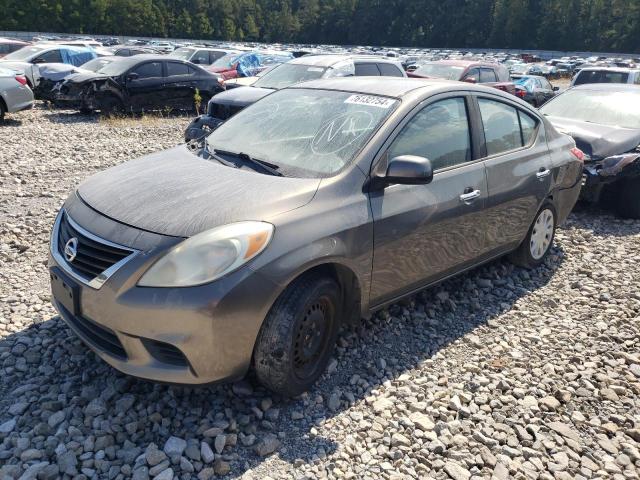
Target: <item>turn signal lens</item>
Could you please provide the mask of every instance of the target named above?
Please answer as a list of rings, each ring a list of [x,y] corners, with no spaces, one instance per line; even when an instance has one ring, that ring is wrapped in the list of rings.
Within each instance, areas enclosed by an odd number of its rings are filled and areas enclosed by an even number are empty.
[[[584,161],[585,155],[583,151],[576,147],[575,147],[570,150],[573,155],[581,162],[584,163]]]

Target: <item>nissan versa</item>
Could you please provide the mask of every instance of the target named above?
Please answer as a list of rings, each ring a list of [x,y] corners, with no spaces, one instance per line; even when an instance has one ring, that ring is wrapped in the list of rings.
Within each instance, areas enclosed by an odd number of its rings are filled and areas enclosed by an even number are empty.
[[[535,110],[515,97],[492,88],[441,80],[391,79],[352,77],[312,81],[274,92],[227,120],[198,145],[184,145],[128,162],[90,177],[67,199],[56,220],[51,239],[50,271],[54,303],[64,320],[102,359],[127,374],[163,382],[198,384],[241,378],[252,367],[262,384],[283,395],[296,395],[309,388],[324,371],[341,323],[355,321],[404,296],[494,258],[509,254],[516,264],[532,268],[543,262],[551,247],[556,226],[566,218],[578,197],[583,164],[572,138],[559,133]]]

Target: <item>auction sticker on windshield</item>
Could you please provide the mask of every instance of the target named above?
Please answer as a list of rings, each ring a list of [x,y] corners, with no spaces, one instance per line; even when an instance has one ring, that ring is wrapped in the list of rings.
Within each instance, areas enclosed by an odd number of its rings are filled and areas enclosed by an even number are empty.
[[[395,100],[387,98],[369,95],[356,94],[349,97],[343,103],[351,104],[377,107],[384,108],[388,108],[392,106],[395,102]]]

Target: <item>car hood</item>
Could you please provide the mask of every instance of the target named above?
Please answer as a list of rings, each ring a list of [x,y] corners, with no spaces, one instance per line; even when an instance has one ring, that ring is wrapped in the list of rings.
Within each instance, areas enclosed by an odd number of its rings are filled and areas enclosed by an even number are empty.
[[[274,91],[275,90],[263,88],[247,86],[243,87],[237,87],[220,93],[211,98],[211,103],[241,107],[244,107],[252,104]]]
[[[631,129],[579,121],[559,117],[547,116],[546,118],[553,124],[555,128],[561,132],[569,135],[574,138],[577,147],[587,154],[593,159],[600,159],[628,152],[636,148],[640,143],[640,129]]]
[[[83,83],[89,81],[99,80],[111,78],[103,74],[88,71],[72,74],[66,77],[66,81],[73,83]]]
[[[158,152],[114,167],[92,176],[78,187],[78,194],[90,207],[104,215],[122,223],[155,233],[180,237],[188,237],[217,226],[237,221],[254,220],[268,221],[276,215],[301,207],[311,201],[320,183],[320,179],[304,179],[272,176],[245,169],[236,169],[196,156],[184,145],[169,150]]]

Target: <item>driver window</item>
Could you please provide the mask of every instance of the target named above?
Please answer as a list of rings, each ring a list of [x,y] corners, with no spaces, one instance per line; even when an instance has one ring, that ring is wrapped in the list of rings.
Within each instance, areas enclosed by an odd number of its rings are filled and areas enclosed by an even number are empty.
[[[430,159],[434,171],[462,164],[471,160],[470,133],[465,98],[451,98],[433,103],[419,112],[406,124],[389,149],[389,159],[402,155],[415,155]]]
[[[53,51],[46,52],[40,55],[35,59],[34,58],[33,63],[62,63],[62,58],[60,50],[51,50]]]
[[[141,65],[132,70],[131,73],[135,73],[138,75],[138,79],[153,78],[158,77],[162,77],[162,66],[161,62],[149,62]]]

